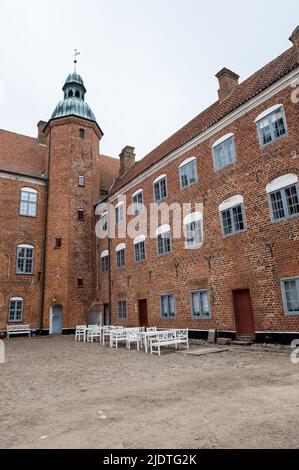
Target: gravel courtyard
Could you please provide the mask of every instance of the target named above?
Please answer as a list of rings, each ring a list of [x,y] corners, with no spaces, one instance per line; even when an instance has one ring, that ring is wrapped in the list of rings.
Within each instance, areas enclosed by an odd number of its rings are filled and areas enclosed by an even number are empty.
[[[118,351],[96,344],[75,343],[72,336],[65,337],[15,338],[6,343],[6,364],[0,364],[0,448],[245,448],[299,448],[298,426],[299,422],[299,366],[291,363],[289,350],[281,347],[232,347],[226,352],[201,356],[191,356],[168,351],[160,357],[147,355],[142,352],[127,351],[122,346]]]

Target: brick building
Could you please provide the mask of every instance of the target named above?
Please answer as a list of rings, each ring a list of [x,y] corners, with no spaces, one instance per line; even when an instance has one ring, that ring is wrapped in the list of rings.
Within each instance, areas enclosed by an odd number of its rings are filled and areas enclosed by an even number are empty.
[[[86,89],[80,75],[70,74],[63,88],[65,98],[57,106],[49,122],[39,122],[37,140],[0,130],[0,189],[1,199],[0,252],[0,329],[5,330],[7,322],[30,323],[31,328],[52,333],[60,333],[80,323],[95,321],[124,325],[154,325],[162,328],[187,327],[196,335],[204,337],[209,329],[216,328],[220,334],[245,337],[299,334],[299,134],[299,26],[291,36],[292,47],[239,85],[239,75],[225,68],[216,75],[219,81],[218,100],[140,161],[135,163],[134,148],[128,146],[120,153],[120,161],[100,154],[99,144],[103,134],[85,100]],[[161,216],[153,228],[152,208],[168,208],[174,205],[169,217]],[[177,235],[177,228],[182,229],[182,236]],[[127,233],[128,225],[135,234]],[[100,238],[95,236],[95,225]]]
[[[206,336],[208,329],[216,328],[221,334],[246,337],[272,336],[276,333],[299,334],[299,191],[298,186],[299,164],[299,27],[290,37],[293,46],[242,83],[238,84],[239,76],[225,67],[216,75],[219,81],[219,99],[139,162],[134,163],[134,148],[128,147],[120,154],[121,161],[120,176],[113,185],[107,197],[100,200],[97,206],[102,271],[99,283],[99,292],[108,323],[124,325],[154,325],[162,328],[187,327],[199,336]],[[190,209],[181,218],[183,237],[174,237],[174,212],[170,213],[169,220],[161,220],[150,233],[150,217],[134,237],[116,232],[116,236],[104,237],[108,220],[108,232],[116,227],[120,231],[136,218],[136,229],[141,228],[143,213],[149,213],[154,202],[170,205],[175,203],[182,207],[187,203],[197,204],[200,210]]]

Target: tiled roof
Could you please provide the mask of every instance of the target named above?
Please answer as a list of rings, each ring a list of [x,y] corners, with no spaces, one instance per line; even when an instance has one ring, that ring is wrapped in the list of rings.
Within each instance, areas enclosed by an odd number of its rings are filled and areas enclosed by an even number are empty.
[[[120,164],[119,159],[117,159],[104,155],[100,155],[100,177],[101,191],[108,192],[114,180],[118,177],[119,173],[119,168]]]
[[[217,101],[198,115],[186,125],[161,144],[141,160],[134,165],[128,172],[116,181],[111,190],[110,195],[114,193],[120,189],[136,177],[175,150],[194,138],[240,106],[255,96],[297,67],[299,64],[297,48],[292,47],[237,86],[233,93],[225,100],[221,102]]]
[[[4,171],[11,172],[33,177],[41,178],[41,173],[46,171],[46,164],[47,148],[39,144],[36,138],[29,137],[0,129],[0,170]]]

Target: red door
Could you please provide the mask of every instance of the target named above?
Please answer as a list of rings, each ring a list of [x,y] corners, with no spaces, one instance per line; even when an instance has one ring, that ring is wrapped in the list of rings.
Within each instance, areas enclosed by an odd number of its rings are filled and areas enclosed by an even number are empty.
[[[138,301],[139,307],[139,326],[144,327],[148,327],[148,321],[147,304],[147,300],[145,299]]]
[[[251,298],[249,289],[245,289],[243,290],[233,291],[234,304],[235,318],[236,325],[237,335],[241,337],[255,337],[255,331],[254,318],[252,308]]]

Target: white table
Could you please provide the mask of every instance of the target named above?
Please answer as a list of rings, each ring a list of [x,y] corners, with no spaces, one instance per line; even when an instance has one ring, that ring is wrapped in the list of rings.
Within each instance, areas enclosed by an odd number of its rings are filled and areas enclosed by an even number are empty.
[[[145,353],[148,353],[149,345],[149,341],[150,337],[153,337],[157,335],[158,331],[151,331],[147,332],[138,332],[137,334],[138,338],[141,342],[141,345],[144,344],[145,349]],[[138,349],[139,347],[139,341],[138,342]]]

